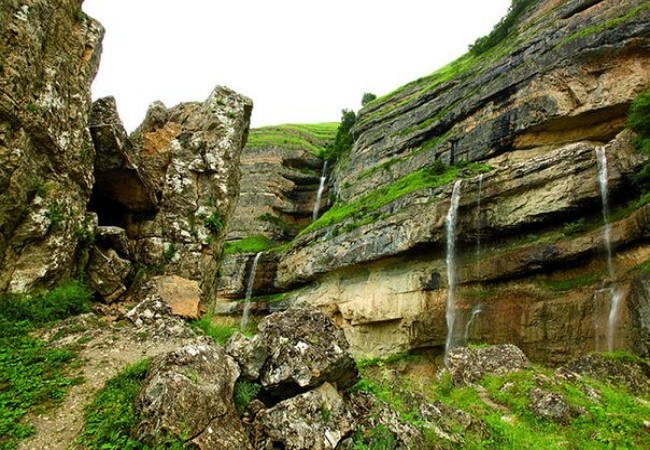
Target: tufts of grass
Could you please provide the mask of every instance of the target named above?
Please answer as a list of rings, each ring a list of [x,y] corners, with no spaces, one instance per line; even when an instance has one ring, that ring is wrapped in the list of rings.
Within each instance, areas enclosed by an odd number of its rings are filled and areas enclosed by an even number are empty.
[[[566,291],[581,287],[589,286],[601,280],[602,280],[602,275],[597,273],[591,273],[578,277],[561,280],[548,280],[544,283],[549,290],[556,291]]]
[[[255,332],[255,325],[251,323],[251,325],[245,330],[240,330],[238,324],[232,323],[227,323],[219,322],[212,314],[205,314],[200,319],[190,322],[190,326],[196,330],[201,330],[204,334],[213,338],[217,342],[223,346],[235,332],[240,331],[249,337]]]
[[[146,376],[150,360],[144,360],[128,367],[115,377],[108,381],[105,387],[99,391],[92,403],[87,406],[85,426],[77,442],[84,448],[91,449],[136,449],[143,448],[141,443],[131,438],[131,432],[138,422],[134,407],[134,401]]]
[[[240,379],[235,384],[233,397],[236,409],[240,417],[244,414],[246,407],[255,399],[259,396],[261,389],[261,385],[258,383]]]
[[[441,169],[437,167],[425,167],[409,174],[389,184],[371,192],[351,203],[337,203],[314,222],[301,231],[299,236],[321,228],[332,226],[353,217],[357,221],[362,220],[373,212],[403,196],[421,189],[438,187],[452,182],[460,175],[461,171],[468,170],[478,173],[490,170],[489,165],[473,163],[463,167],[451,166]]]
[[[277,246],[278,244],[265,236],[261,235],[252,235],[238,241],[230,242],[226,243],[224,247],[224,254],[228,255],[240,253],[257,253],[269,250]]]
[[[65,371],[75,359],[75,353],[68,349],[49,348],[45,342],[30,335],[37,328],[88,310],[91,294],[89,290],[80,282],[75,281],[61,286],[50,291],[30,296],[0,297],[0,449],[15,449],[19,441],[33,434],[33,429],[24,419],[27,413],[37,408],[45,409],[58,402],[64,397],[68,387],[78,383],[80,379],[69,376]]]

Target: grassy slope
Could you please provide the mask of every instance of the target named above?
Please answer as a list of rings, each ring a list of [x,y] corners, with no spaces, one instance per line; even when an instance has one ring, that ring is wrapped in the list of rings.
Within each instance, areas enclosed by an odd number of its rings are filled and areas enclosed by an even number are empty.
[[[248,140],[247,148],[276,147],[295,150],[306,150],[319,157],[323,154],[328,143],[334,140],[338,127],[338,123],[324,123],[320,124],[288,124],[263,127],[251,130]]]

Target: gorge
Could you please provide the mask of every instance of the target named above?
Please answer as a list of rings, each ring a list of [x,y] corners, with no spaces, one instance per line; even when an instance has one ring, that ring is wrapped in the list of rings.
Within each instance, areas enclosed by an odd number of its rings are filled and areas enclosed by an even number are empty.
[[[174,439],[191,448],[370,448],[382,439],[393,443],[385,448],[456,448],[472,441],[476,448],[498,448],[515,438],[500,427],[544,423],[559,436],[550,449],[585,441],[611,446],[647,443],[650,339],[650,2],[643,0],[516,0],[491,34],[476,41],[465,55],[434,72],[365,102],[358,112],[344,110],[342,123],[286,124],[250,129],[253,101],[220,85],[203,100],[169,107],[155,101],[134,133],[126,133],[112,96],[91,101],[90,85],[98,69],[104,29],[83,12],[79,0],[7,0],[0,5],[0,320],[2,352],[35,345],[37,355],[60,347],[71,354],[55,354],[53,367],[82,348],[90,370],[56,387],[84,384],[83,377],[100,377],[71,410],[78,410],[128,363],[141,362],[117,376],[130,378],[134,392],[124,402],[133,421],[112,448],[166,447]],[[39,431],[34,442],[18,445],[29,433],[20,428],[30,420],[60,432],[66,426],[33,413],[33,407],[0,397],[2,427],[13,413],[17,431],[0,442],[8,448],[37,448],[52,437]],[[54,309],[46,294],[70,285],[94,302],[56,317],[84,313],[60,323],[43,318]],[[97,431],[89,420],[67,427],[82,448],[109,448],[87,444]],[[567,424],[579,424],[614,424],[605,437],[596,429],[566,439]],[[39,385],[17,381],[0,371],[0,387]],[[621,399],[607,389],[610,381],[623,385],[631,398]],[[620,420],[616,408],[624,409],[632,422]],[[53,448],[68,448],[67,434]],[[55,297],[65,310],[68,298]]]

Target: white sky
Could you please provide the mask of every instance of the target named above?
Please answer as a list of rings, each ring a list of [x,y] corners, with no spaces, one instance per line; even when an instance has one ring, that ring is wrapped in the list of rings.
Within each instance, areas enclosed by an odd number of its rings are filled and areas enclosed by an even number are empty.
[[[93,98],[115,95],[121,117],[128,131],[138,126],[151,102],[161,100],[169,107],[183,101],[205,100],[216,84],[225,85],[254,100],[252,127],[285,123],[309,123],[339,121],[342,108],[358,110],[363,92],[383,95],[410,81],[430,73],[461,55],[476,38],[488,33],[507,10],[511,0],[404,0],[394,1],[348,0],[311,1],[305,0],[85,0],[83,10],[101,22],[106,29],[100,70],[93,86]]]

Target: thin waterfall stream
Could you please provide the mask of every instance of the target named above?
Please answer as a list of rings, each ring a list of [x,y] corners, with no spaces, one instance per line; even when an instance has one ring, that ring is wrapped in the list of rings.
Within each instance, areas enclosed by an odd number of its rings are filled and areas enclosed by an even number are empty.
[[[469,341],[469,334],[471,327],[475,321],[477,316],[482,312],[483,312],[483,304],[481,303],[473,307],[470,318],[465,327],[464,340],[465,345],[467,345]]]
[[[250,311],[250,301],[252,297],[256,275],[258,262],[263,252],[258,252],[255,257],[251,268],[247,282],[245,296],[245,300],[243,312],[240,325],[240,329],[243,330],[247,327],[249,319]]]
[[[604,147],[597,147],[596,152],[598,171],[598,180],[601,197],[603,221],[604,221],[603,236],[609,280],[613,280],[615,276],[613,261],[613,255],[611,241],[611,225],[609,221],[608,180],[608,175],[607,156]],[[606,287],[604,282],[602,288],[594,294],[594,301],[598,301],[602,293],[607,293],[609,298],[609,309],[606,334],[607,344],[607,350],[611,352],[614,348],[615,333],[619,315],[619,311],[621,300],[623,296],[622,290],[614,287]],[[596,326],[596,350],[599,350],[598,326]],[[598,314],[595,314],[595,322],[598,323]],[[596,304],[595,310],[597,313],[599,309]]]
[[[318,219],[321,201],[324,190],[326,184],[327,178],[326,174],[327,172],[328,161],[325,159],[320,179],[319,190],[318,188],[316,200],[314,204],[312,215],[312,223]]]
[[[456,315],[455,292],[456,279],[455,252],[456,218],[460,199],[461,183],[460,179],[454,183],[452,194],[450,207],[445,220],[446,226],[447,252],[446,258],[448,281],[448,294],[446,308],[446,312],[447,334],[445,346],[445,353],[444,357],[446,361],[450,349],[455,345],[454,336],[454,326]]]

